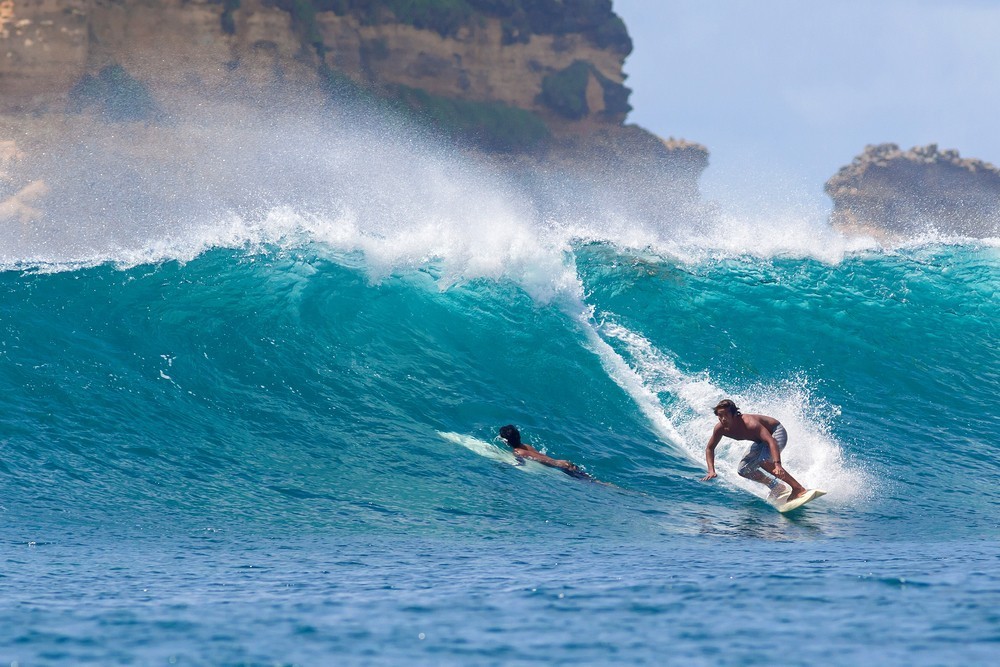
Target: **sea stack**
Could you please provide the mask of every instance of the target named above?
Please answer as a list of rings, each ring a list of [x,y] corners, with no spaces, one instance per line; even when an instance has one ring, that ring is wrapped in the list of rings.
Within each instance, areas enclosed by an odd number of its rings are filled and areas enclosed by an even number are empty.
[[[941,150],[934,144],[903,151],[895,143],[866,146],[865,151],[826,182],[825,190],[833,201],[832,224],[844,230],[887,236],[903,236],[931,232],[977,238],[1000,236],[1000,171],[993,165],[977,159],[962,158],[956,150]]]

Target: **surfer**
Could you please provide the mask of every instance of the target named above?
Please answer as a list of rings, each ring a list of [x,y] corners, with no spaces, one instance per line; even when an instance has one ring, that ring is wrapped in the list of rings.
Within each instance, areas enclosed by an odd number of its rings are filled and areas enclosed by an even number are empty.
[[[782,481],[791,489],[786,501],[790,501],[807,494],[807,489],[800,484],[782,467],[780,455],[787,442],[787,433],[778,420],[770,416],[754,414],[743,415],[732,400],[724,399],[713,409],[719,421],[715,426],[706,448],[707,474],[701,481],[707,481],[717,476],[714,465],[715,449],[723,436],[738,440],[751,440],[753,443],[737,469],[740,476],[765,485],[771,489],[768,499],[774,500],[786,495],[779,487]],[[761,469],[773,476],[769,478]]]
[[[590,475],[568,460],[560,460],[549,457],[530,446],[522,442],[520,433],[514,425],[505,425],[499,429],[499,436],[506,444],[512,448],[514,454],[519,460],[530,459],[551,467],[557,468],[571,476],[583,479],[593,479]]]

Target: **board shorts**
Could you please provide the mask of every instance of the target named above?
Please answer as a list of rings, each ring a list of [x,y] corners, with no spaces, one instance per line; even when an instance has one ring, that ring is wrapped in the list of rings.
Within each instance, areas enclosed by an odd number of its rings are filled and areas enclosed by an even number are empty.
[[[760,467],[761,463],[772,459],[769,446],[763,441],[754,441],[747,453],[741,461],[738,468],[738,472],[741,476],[746,477],[751,474]],[[779,451],[783,451],[787,442],[787,434],[783,426],[779,423],[771,434],[778,445]]]

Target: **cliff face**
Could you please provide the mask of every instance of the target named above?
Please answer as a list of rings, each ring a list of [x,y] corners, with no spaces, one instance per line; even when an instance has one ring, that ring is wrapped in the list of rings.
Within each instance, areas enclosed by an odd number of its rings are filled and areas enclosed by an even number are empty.
[[[468,14],[463,23],[441,31],[400,21],[391,11],[316,11],[316,7],[349,7],[351,3],[182,0],[3,0],[0,11],[0,112],[64,109],[74,83],[108,65],[118,65],[152,90],[168,110],[172,94],[279,85],[315,90],[330,71],[381,93],[403,86],[446,98],[502,104],[539,114],[556,132],[581,124],[620,124],[628,110],[622,66],[628,51],[620,42],[600,48],[589,35],[580,33],[532,34],[525,39],[512,38],[510,21],[487,13]]]
[[[524,182],[538,184],[542,198],[563,199],[572,188],[592,191],[599,200],[605,192],[630,193],[624,209],[639,213],[687,206],[698,199],[698,178],[707,165],[708,150],[695,143],[662,140],[638,127],[621,124],[629,109],[622,65],[632,45],[609,0],[461,0],[415,2],[410,0],[0,0],[0,222],[18,220],[29,229],[51,224],[53,207],[73,193],[79,208],[81,191],[68,180],[98,179],[88,191],[115,193],[115,199],[155,212],[156,206],[138,203],[173,197],[177,189],[199,191],[209,179],[189,176],[200,159],[190,154],[208,132],[225,138],[227,123],[270,114],[277,130],[320,116],[336,133],[339,113],[368,104],[406,114],[456,141],[474,158],[503,165]],[[152,192],[164,173],[175,173],[177,187],[166,193]],[[223,205],[241,206],[226,198],[241,186],[235,182],[227,191],[205,194]],[[69,151],[79,166],[75,174],[60,167],[58,155]],[[255,179],[250,169],[238,178]]]
[[[459,29],[454,37],[443,37],[435,32],[397,23],[365,25],[355,16],[338,16],[329,12],[318,17],[317,22],[325,51],[324,62],[361,83],[383,86],[399,85],[421,89],[443,97],[499,102],[541,114],[552,124],[570,120],[545,103],[543,85],[546,79],[565,71],[579,61],[585,64],[584,84],[579,87],[586,105],[575,119],[617,124],[623,120],[628,108],[615,102],[614,95],[620,92],[624,77],[622,71],[625,54],[595,47],[582,35],[535,35],[527,43],[505,43],[500,19],[490,18]]]
[[[955,150],[938,151],[936,144],[903,151],[894,143],[866,147],[864,152],[827,181],[825,189],[835,205],[831,218],[834,225],[848,230],[898,235],[918,233],[933,229],[940,232],[980,238],[1000,236],[1000,170],[988,163],[973,159],[962,159]]]
[[[316,68],[302,58],[302,43],[292,28],[289,13],[265,5],[249,1],[240,33],[227,36],[221,27],[222,4],[218,2],[173,0],[127,0],[119,1],[81,0],[6,0],[9,14],[0,32],[0,73],[0,112],[59,112],[66,109],[72,87],[88,73],[95,73],[104,67],[115,63],[151,89],[161,103],[169,107],[172,95],[181,92],[219,91],[238,84],[262,85],[278,81],[316,84]]]

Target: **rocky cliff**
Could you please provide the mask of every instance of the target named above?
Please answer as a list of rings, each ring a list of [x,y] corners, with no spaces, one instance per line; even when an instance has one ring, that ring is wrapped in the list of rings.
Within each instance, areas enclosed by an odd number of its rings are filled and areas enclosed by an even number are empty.
[[[623,25],[611,11],[609,2],[486,2],[482,0],[453,0],[449,2],[352,1],[184,0],[4,0],[0,5],[0,91],[0,111],[64,109],[74,84],[112,64],[152,89],[169,111],[171,93],[280,85],[318,88],[325,78],[340,76],[382,94],[411,89],[454,100],[486,102],[530,111],[546,119],[553,128],[563,129],[571,122],[621,123],[628,109],[622,64],[631,47]],[[512,8],[558,5],[557,20],[583,11],[585,18],[569,24],[520,21]],[[413,7],[426,6],[422,14]]]
[[[964,159],[954,150],[939,151],[935,144],[904,151],[895,144],[869,145],[850,165],[844,167],[826,183],[825,189],[835,206],[831,218],[834,225],[847,230],[881,234],[906,235],[932,230],[979,238],[1000,236],[1000,170],[988,163],[973,159]]]
[[[222,105],[233,119],[241,115],[240,105],[258,110],[267,105],[336,114],[338,108],[365,106],[400,113],[478,155],[520,169],[575,174],[596,184],[623,179],[626,171],[667,200],[696,200],[698,177],[707,164],[706,148],[689,142],[660,139],[635,126],[624,126],[629,93],[621,66],[632,47],[626,29],[605,0],[0,0],[0,142],[7,142],[0,160],[0,199],[7,198],[0,212],[26,219],[39,215],[35,204],[47,188],[30,177],[30,156],[49,152],[67,135],[141,136],[146,145],[170,143],[162,139],[190,109],[209,99]],[[108,139],[108,150],[142,151],[142,146],[117,147]]]

